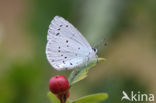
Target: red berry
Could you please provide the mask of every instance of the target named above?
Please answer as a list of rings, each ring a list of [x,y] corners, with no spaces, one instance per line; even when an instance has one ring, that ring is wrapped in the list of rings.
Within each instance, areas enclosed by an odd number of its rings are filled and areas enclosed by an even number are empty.
[[[52,93],[57,94],[61,94],[68,91],[69,89],[69,82],[68,81],[64,76],[60,75],[55,75],[57,76],[53,76],[49,81],[49,88]]]
[[[69,90],[68,92],[67,90],[66,97],[67,98],[69,98],[70,94]]]

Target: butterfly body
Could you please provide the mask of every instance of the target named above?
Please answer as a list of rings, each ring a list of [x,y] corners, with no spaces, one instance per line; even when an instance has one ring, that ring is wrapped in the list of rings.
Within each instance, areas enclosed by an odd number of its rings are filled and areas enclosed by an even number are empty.
[[[96,52],[92,48],[88,42],[75,27],[63,18],[58,16],[55,16],[53,20],[52,20],[48,30],[47,40],[48,40],[46,48],[46,52],[47,58],[50,64],[57,70],[72,69],[83,64],[85,64],[90,60],[97,57]]]

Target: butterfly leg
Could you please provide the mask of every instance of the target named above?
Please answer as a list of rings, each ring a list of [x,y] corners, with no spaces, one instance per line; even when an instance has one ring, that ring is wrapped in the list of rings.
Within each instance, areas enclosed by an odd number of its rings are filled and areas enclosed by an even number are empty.
[[[77,67],[76,69],[75,67],[74,72],[76,72],[77,74],[78,70]]]
[[[97,59],[96,63],[100,62],[98,60],[98,56],[96,54],[96,59]]]
[[[87,56],[86,61],[88,62],[85,63],[87,68],[88,65],[89,59],[89,56]]]

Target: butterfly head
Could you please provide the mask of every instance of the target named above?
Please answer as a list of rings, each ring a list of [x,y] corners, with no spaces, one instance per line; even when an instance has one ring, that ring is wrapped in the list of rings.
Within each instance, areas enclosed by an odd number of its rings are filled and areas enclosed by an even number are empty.
[[[97,53],[98,49],[97,51],[97,48],[92,48],[95,53]]]

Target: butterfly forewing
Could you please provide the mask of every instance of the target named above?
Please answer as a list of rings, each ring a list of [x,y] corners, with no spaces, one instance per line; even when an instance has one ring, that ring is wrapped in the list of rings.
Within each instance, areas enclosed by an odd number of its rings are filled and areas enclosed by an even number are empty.
[[[51,23],[49,27],[48,34],[47,38],[48,36],[48,40],[52,37],[49,35],[54,35],[67,37],[72,39],[79,43],[85,47],[89,49],[91,49],[91,47],[87,40],[83,37],[79,31],[70,23],[63,18],[58,16],[55,16],[53,20],[52,19]],[[50,32],[52,33],[49,33]]]

